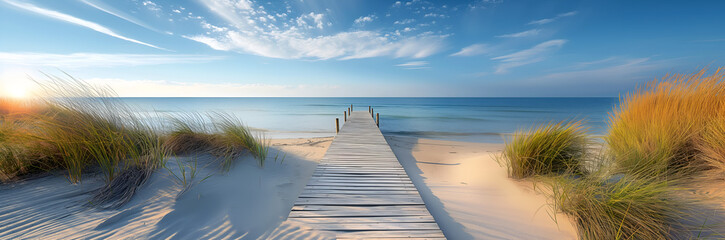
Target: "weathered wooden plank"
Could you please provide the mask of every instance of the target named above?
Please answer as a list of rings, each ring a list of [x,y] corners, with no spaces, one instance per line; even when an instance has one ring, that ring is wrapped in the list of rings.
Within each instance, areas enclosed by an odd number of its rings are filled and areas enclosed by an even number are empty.
[[[417,223],[428,223],[435,222],[434,217],[427,215],[422,215],[420,216],[406,216],[384,217],[328,217],[306,218],[297,218],[293,219],[294,221],[311,224],[312,223],[316,224],[327,223]]]
[[[430,215],[430,212],[414,211],[386,211],[373,210],[369,211],[291,211],[289,217],[289,218],[312,217],[353,217],[376,216],[421,216]]]
[[[408,177],[404,176],[372,176],[368,175],[364,176],[355,176],[346,175],[342,176],[319,176],[309,179],[312,180],[368,180],[366,179],[375,180],[410,180]]]
[[[337,197],[335,198],[299,198],[295,201],[295,205],[337,205],[350,206],[373,205],[418,205],[425,203],[418,197],[406,198],[408,197],[384,198],[349,198]]]
[[[373,231],[357,232],[341,233],[337,233],[337,239],[344,238],[366,237],[385,238],[443,238],[444,236],[440,230],[422,230],[420,231]]]
[[[302,205],[298,206],[294,206],[291,210],[298,211],[303,211],[301,210],[310,211],[418,211],[427,212],[426,206],[422,205],[398,206],[335,206],[313,205]]]
[[[336,179],[332,180],[316,178],[309,182],[309,184],[316,183],[371,183],[392,184],[412,184],[412,181],[408,180],[398,179],[400,180],[392,180],[370,179],[359,179],[361,178],[353,179]]]
[[[306,186],[304,190],[312,189],[316,189],[337,190],[371,190],[378,191],[383,190],[387,191],[392,190],[416,190],[416,188],[411,186],[412,187],[356,187],[334,186]]]
[[[356,239],[377,240],[388,240],[393,239],[393,240],[397,239],[414,240],[443,240],[447,238],[443,237],[379,237],[381,238],[375,237],[365,237],[363,238],[355,236],[349,237],[344,237],[336,236],[336,239],[342,240],[351,239]]]
[[[317,173],[319,174],[314,174],[311,176],[316,177],[371,177],[369,178],[376,177],[383,177],[388,178],[392,177],[399,178],[403,177],[407,178],[407,175],[399,174],[364,174],[340,173]]]
[[[331,189],[333,190],[327,189],[309,189],[302,192],[300,196],[311,194],[353,194],[376,195],[391,195],[410,194],[418,195],[418,192],[412,189],[406,190],[361,190],[363,191],[357,190],[339,190]]]
[[[311,225],[316,229],[323,230],[343,230],[347,231],[354,230],[366,231],[385,230],[435,230],[439,229],[437,223],[327,223],[325,224],[315,224]]]
[[[307,185],[308,186],[335,186],[358,187],[414,187],[412,183],[404,183],[400,182],[392,183],[386,183],[384,182],[380,183],[372,182],[374,183],[346,182],[312,182]]]

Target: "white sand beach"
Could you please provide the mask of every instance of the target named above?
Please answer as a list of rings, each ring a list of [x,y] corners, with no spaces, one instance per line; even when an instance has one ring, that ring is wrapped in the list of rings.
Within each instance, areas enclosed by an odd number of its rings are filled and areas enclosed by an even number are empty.
[[[183,185],[171,172],[180,177],[180,168],[174,158],[167,162],[168,169],[159,169],[138,191],[130,202],[116,210],[100,210],[86,205],[93,191],[103,184],[99,178],[87,175],[82,184],[72,185],[59,173],[5,185],[0,189],[0,239],[30,238],[59,239],[77,238],[94,239],[108,238],[119,239],[133,238],[152,239],[170,238],[187,239],[211,238],[215,239],[326,238],[324,233],[309,232],[302,226],[280,225],[286,218],[295,200],[306,184],[317,163],[323,156],[332,138],[321,138],[272,140],[271,158],[279,156],[277,161],[270,159],[260,168],[252,157],[240,159],[228,173],[221,173],[215,166],[204,166],[210,162],[210,156],[177,158],[188,173],[195,158],[197,162],[196,175],[185,192]],[[515,181],[507,178],[505,169],[497,164],[493,157],[501,148],[502,144],[491,144],[445,141],[401,137],[387,137],[388,142],[419,190],[429,210],[449,239],[576,239],[576,232],[566,216],[558,215],[558,225],[554,223],[547,212],[546,199],[532,190],[530,183]]]
[[[546,198],[542,195],[535,193],[530,182],[512,180],[507,177],[506,170],[496,162],[495,157],[503,148],[503,144],[476,143],[436,140],[393,136],[386,139],[420,192],[429,210],[440,226],[447,238],[452,239],[577,239],[576,230],[565,215],[556,215],[559,225],[555,223],[548,212]]]

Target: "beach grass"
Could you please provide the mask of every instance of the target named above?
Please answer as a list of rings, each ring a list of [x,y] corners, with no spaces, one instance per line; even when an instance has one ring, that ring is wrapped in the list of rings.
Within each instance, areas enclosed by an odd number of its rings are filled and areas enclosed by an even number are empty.
[[[608,177],[588,176],[581,178],[573,178],[569,176],[562,176],[551,178],[553,188],[549,197],[553,202],[553,209],[564,213],[571,217],[577,229],[580,239],[669,239],[673,236],[685,236],[687,232],[687,227],[681,224],[681,219],[685,218],[687,208],[693,206],[690,201],[676,196],[675,192],[681,189],[677,182],[664,180],[658,177],[645,178],[622,174]]]
[[[721,68],[713,71],[704,68],[691,74],[678,74],[656,80],[621,97],[619,104],[610,114],[608,130],[604,138],[605,144],[601,155],[586,154],[586,146],[593,143],[586,140],[586,131],[579,131],[581,123],[540,125],[527,131],[517,132],[512,141],[507,141],[502,157],[512,178],[538,177],[532,180],[551,183],[551,192],[545,192],[551,201],[554,212],[561,212],[573,218],[581,239],[667,239],[684,236],[694,231],[695,226],[682,224],[686,222],[708,221],[688,214],[699,211],[695,204],[706,199],[693,198],[693,194],[682,194],[710,181],[721,181],[725,176],[725,69]],[[583,162],[594,163],[595,168],[577,173]]]
[[[702,141],[701,137],[716,138],[716,133],[710,133],[711,130],[718,130],[718,126],[711,126],[724,114],[725,106],[725,69],[718,69],[708,76],[706,68],[692,74],[684,75],[678,74],[654,81],[620,98],[620,104],[610,115],[610,126],[605,139],[610,150],[621,171],[659,176],[663,173],[674,173],[683,171],[696,172],[709,168],[701,158],[698,149],[708,149],[707,144],[717,144],[717,141]]]
[[[217,156],[222,160],[221,165],[223,169],[228,170],[232,165],[236,158],[246,153],[251,154],[263,167],[268,151],[268,143],[262,135],[256,135],[239,119],[231,115],[223,113],[212,113],[205,116],[194,114],[179,116],[175,116],[171,118],[173,128],[169,136],[166,141],[166,145],[176,154],[182,155],[191,153],[206,152]]]
[[[592,143],[591,139],[587,133],[587,129],[583,126],[581,121],[567,121],[569,122],[550,123],[542,124],[533,128],[516,132],[510,141],[507,141],[501,157],[499,159],[507,168],[510,177],[518,179],[540,175],[561,174],[566,172],[577,173],[581,173],[585,171],[583,163],[587,155],[587,147]]]
[[[240,154],[247,152],[257,159],[260,166],[263,166],[268,153],[268,141],[261,135],[255,135],[237,118],[227,114],[216,114],[215,122],[215,126],[221,131],[219,145],[216,146],[217,151],[223,154],[225,160],[224,165],[225,169],[231,167],[232,159]]]
[[[36,81],[46,97],[33,100],[0,99],[0,180],[4,182],[17,180],[32,174],[60,170],[64,171],[70,183],[80,183],[87,172],[100,172],[106,184],[95,193],[89,205],[105,208],[117,207],[125,203],[156,169],[165,166],[167,158],[176,153],[206,150],[219,156],[225,169],[229,169],[233,160],[244,153],[249,153],[263,163],[267,153],[267,144],[262,136],[255,135],[238,119],[230,115],[219,113],[214,115],[214,123],[200,122],[194,114],[172,118],[170,127],[165,125],[165,118],[150,114],[144,115],[132,106],[119,99],[113,90],[107,87],[92,85],[69,75],[63,76],[46,75],[47,81]]]

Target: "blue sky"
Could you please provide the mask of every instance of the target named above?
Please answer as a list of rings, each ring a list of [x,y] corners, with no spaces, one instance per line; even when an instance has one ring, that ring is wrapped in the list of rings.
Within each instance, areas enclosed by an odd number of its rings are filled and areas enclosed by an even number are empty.
[[[120,1],[83,0],[47,1],[0,0],[0,80],[4,89],[32,88],[26,75],[40,78],[40,71],[56,74],[61,70],[92,83],[110,85],[122,96],[489,96],[616,96],[631,90],[635,86],[672,73],[688,73],[705,66],[716,67],[725,65],[724,1],[523,1],[501,0],[467,1],[375,1],[301,0],[279,1],[226,0],[182,1],[142,0]]]

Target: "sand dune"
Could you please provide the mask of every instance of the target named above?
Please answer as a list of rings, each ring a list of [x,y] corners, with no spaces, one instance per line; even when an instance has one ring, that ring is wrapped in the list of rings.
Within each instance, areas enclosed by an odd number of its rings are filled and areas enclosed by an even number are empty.
[[[39,178],[2,186],[0,193],[0,239],[32,238],[55,239],[81,238],[86,239],[167,239],[329,239],[333,237],[330,233],[311,231],[303,225],[284,221],[297,197],[306,184],[318,161],[322,158],[332,138],[273,140],[270,156],[279,155],[278,161],[268,160],[262,169],[252,157],[242,159],[227,173],[220,173],[215,166],[207,166],[212,161],[209,156],[174,158],[167,163],[168,169],[160,169],[139,190],[130,202],[117,210],[101,210],[86,206],[93,191],[103,184],[98,176],[87,175],[82,184],[70,185],[61,174]],[[539,210],[546,202],[544,197],[536,194],[525,184],[507,179],[505,171],[491,157],[503,145],[442,141],[388,136],[388,141],[421,193],[429,209],[449,239],[569,239],[577,237],[568,220],[561,215],[558,226],[550,219],[545,209]],[[177,159],[188,171],[192,162],[197,161],[197,176],[186,189],[174,176],[181,174]]]
[[[282,151],[277,163],[271,160],[262,168],[258,167],[256,161],[250,157],[242,159],[227,173],[220,173],[214,166],[203,166],[211,161],[209,156],[189,157],[170,159],[167,165],[173,173],[180,174],[176,160],[188,163],[198,160],[197,175],[192,186],[179,196],[184,187],[165,169],[158,170],[127,204],[116,210],[101,210],[85,206],[93,191],[102,185],[100,178],[87,175],[82,184],[73,185],[68,183],[63,176],[50,176],[2,186],[0,195],[0,239],[34,238],[41,239],[93,239],[160,238],[195,239],[205,238],[220,239],[255,238],[274,228],[286,218],[293,203],[329,144],[331,138],[314,139],[275,140],[270,155],[275,156],[277,151]],[[212,176],[203,181],[198,182],[211,173]],[[286,153],[285,159],[280,158]]]
[[[565,215],[556,215],[559,224],[554,223],[547,211],[546,198],[534,192],[530,183],[511,180],[507,176],[505,168],[499,166],[493,156],[502,150],[503,144],[472,143],[400,137],[387,137],[388,142],[420,192],[430,211],[449,239],[576,239],[576,231]]]

